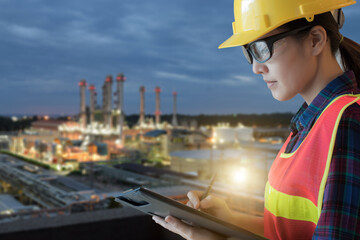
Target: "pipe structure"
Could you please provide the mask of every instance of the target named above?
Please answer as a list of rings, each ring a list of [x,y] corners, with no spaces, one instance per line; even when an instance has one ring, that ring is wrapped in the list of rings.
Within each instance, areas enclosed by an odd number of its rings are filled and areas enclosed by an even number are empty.
[[[112,82],[113,82],[111,74],[106,77],[106,89],[107,99],[106,118],[107,122],[105,122],[108,127],[108,128],[112,128]]]
[[[155,119],[156,126],[157,128],[160,124],[160,114],[161,116],[160,107],[160,95],[161,89],[160,87],[156,87],[155,89],[156,97],[156,102]]]
[[[177,117],[177,93],[175,92],[173,92],[173,110],[172,123],[173,127],[177,127],[178,126]]]
[[[86,79],[85,81],[84,79],[80,81],[78,85],[79,85],[80,89],[80,125],[84,130],[86,127],[86,85],[87,87]]]
[[[145,121],[145,88],[146,87],[142,86],[140,88],[140,110],[139,125],[142,126],[143,126],[143,125]]]
[[[90,123],[91,125],[94,121],[94,115],[96,100],[96,96],[95,87],[92,83],[89,87],[90,95]]]
[[[107,104],[108,106],[107,101],[108,101],[107,94],[107,88],[106,81],[105,81],[102,87],[102,107],[103,119],[103,123],[105,126],[108,121],[107,118],[108,117],[106,112],[107,110]]]
[[[120,143],[122,140],[123,130],[124,114],[123,110],[124,102],[124,83],[126,79],[126,78],[123,73],[119,73],[121,74],[118,74],[116,79],[117,81],[117,107],[119,115],[118,114],[119,133],[119,137]]]

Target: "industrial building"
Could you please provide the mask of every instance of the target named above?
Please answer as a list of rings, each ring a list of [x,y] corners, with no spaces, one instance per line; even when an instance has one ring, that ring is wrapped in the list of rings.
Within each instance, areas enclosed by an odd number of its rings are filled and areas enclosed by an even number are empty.
[[[96,88],[93,83],[89,87],[87,82],[84,78],[78,83],[80,96],[80,101],[78,121],[53,120],[49,119],[36,121],[32,124],[32,128],[13,138],[10,151],[46,162],[50,164],[57,164],[75,160],[79,162],[109,160],[115,157],[120,157],[123,153],[126,142],[141,141],[147,137],[141,138],[145,133],[157,129],[164,129],[168,132],[175,127],[167,123],[161,122],[160,97],[161,87],[156,87],[154,91],[156,103],[155,120],[145,118],[145,86],[140,86],[140,117],[137,125],[131,129],[125,124],[124,105],[124,85],[126,78],[122,72],[116,76],[116,89],[113,93],[113,85],[114,81],[111,75],[106,76],[102,86],[102,107],[98,105]],[[174,93],[174,111],[172,121],[177,127],[176,110],[176,93]],[[95,152],[89,153],[89,144],[97,146]],[[87,91],[88,90],[90,94],[90,101],[87,108]],[[161,157],[168,156],[168,150],[162,151]]]
[[[40,210],[40,208],[35,205],[25,205],[18,201],[12,196],[8,194],[0,194],[0,216],[3,215],[7,215],[15,213],[19,213],[29,211],[33,211]],[[1,219],[0,221],[1,223]]]

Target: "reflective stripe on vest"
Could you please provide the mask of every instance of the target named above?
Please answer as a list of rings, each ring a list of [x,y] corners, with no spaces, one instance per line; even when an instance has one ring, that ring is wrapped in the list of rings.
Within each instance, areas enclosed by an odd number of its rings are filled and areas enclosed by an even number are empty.
[[[269,173],[269,179],[266,185],[265,194],[265,212],[264,210],[265,237],[272,239],[297,239],[305,236],[310,239],[314,232],[321,213],[322,203],[326,182],[332,157],[335,140],[339,122],[343,113],[348,106],[356,102],[360,103],[360,95],[343,95],[334,99],[324,110],[319,117],[306,137],[295,152],[288,154],[284,153],[286,147],[291,138],[291,134],[287,139],[275,160]]]
[[[268,181],[266,185],[265,200],[266,198],[265,206],[267,210],[277,217],[283,217],[288,219],[299,220],[310,221],[316,224],[318,220],[317,206],[310,201],[309,199],[302,197],[289,195],[278,191],[271,187]],[[301,209],[305,209],[302,212]]]

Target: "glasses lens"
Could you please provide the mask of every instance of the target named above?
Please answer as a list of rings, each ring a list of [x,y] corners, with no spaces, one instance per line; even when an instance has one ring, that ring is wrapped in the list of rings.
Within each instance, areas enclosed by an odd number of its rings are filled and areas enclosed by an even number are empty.
[[[267,61],[270,57],[270,51],[265,41],[259,41],[252,43],[249,47],[249,49],[252,53],[254,57],[257,61],[261,63]]]
[[[250,64],[252,64],[252,57],[248,50],[243,46],[242,45],[242,50],[245,57]]]

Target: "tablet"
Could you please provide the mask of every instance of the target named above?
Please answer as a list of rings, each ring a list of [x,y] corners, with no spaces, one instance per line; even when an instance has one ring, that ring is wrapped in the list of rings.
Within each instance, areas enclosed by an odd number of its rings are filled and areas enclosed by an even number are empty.
[[[265,239],[246,230],[201,211],[195,209],[171,199],[161,195],[143,187],[140,187],[136,189],[127,191],[115,197],[115,201],[127,206],[131,207],[150,215],[154,215],[163,218],[170,215],[186,222],[190,222],[195,225],[205,228],[227,237],[235,237],[243,239]]]

